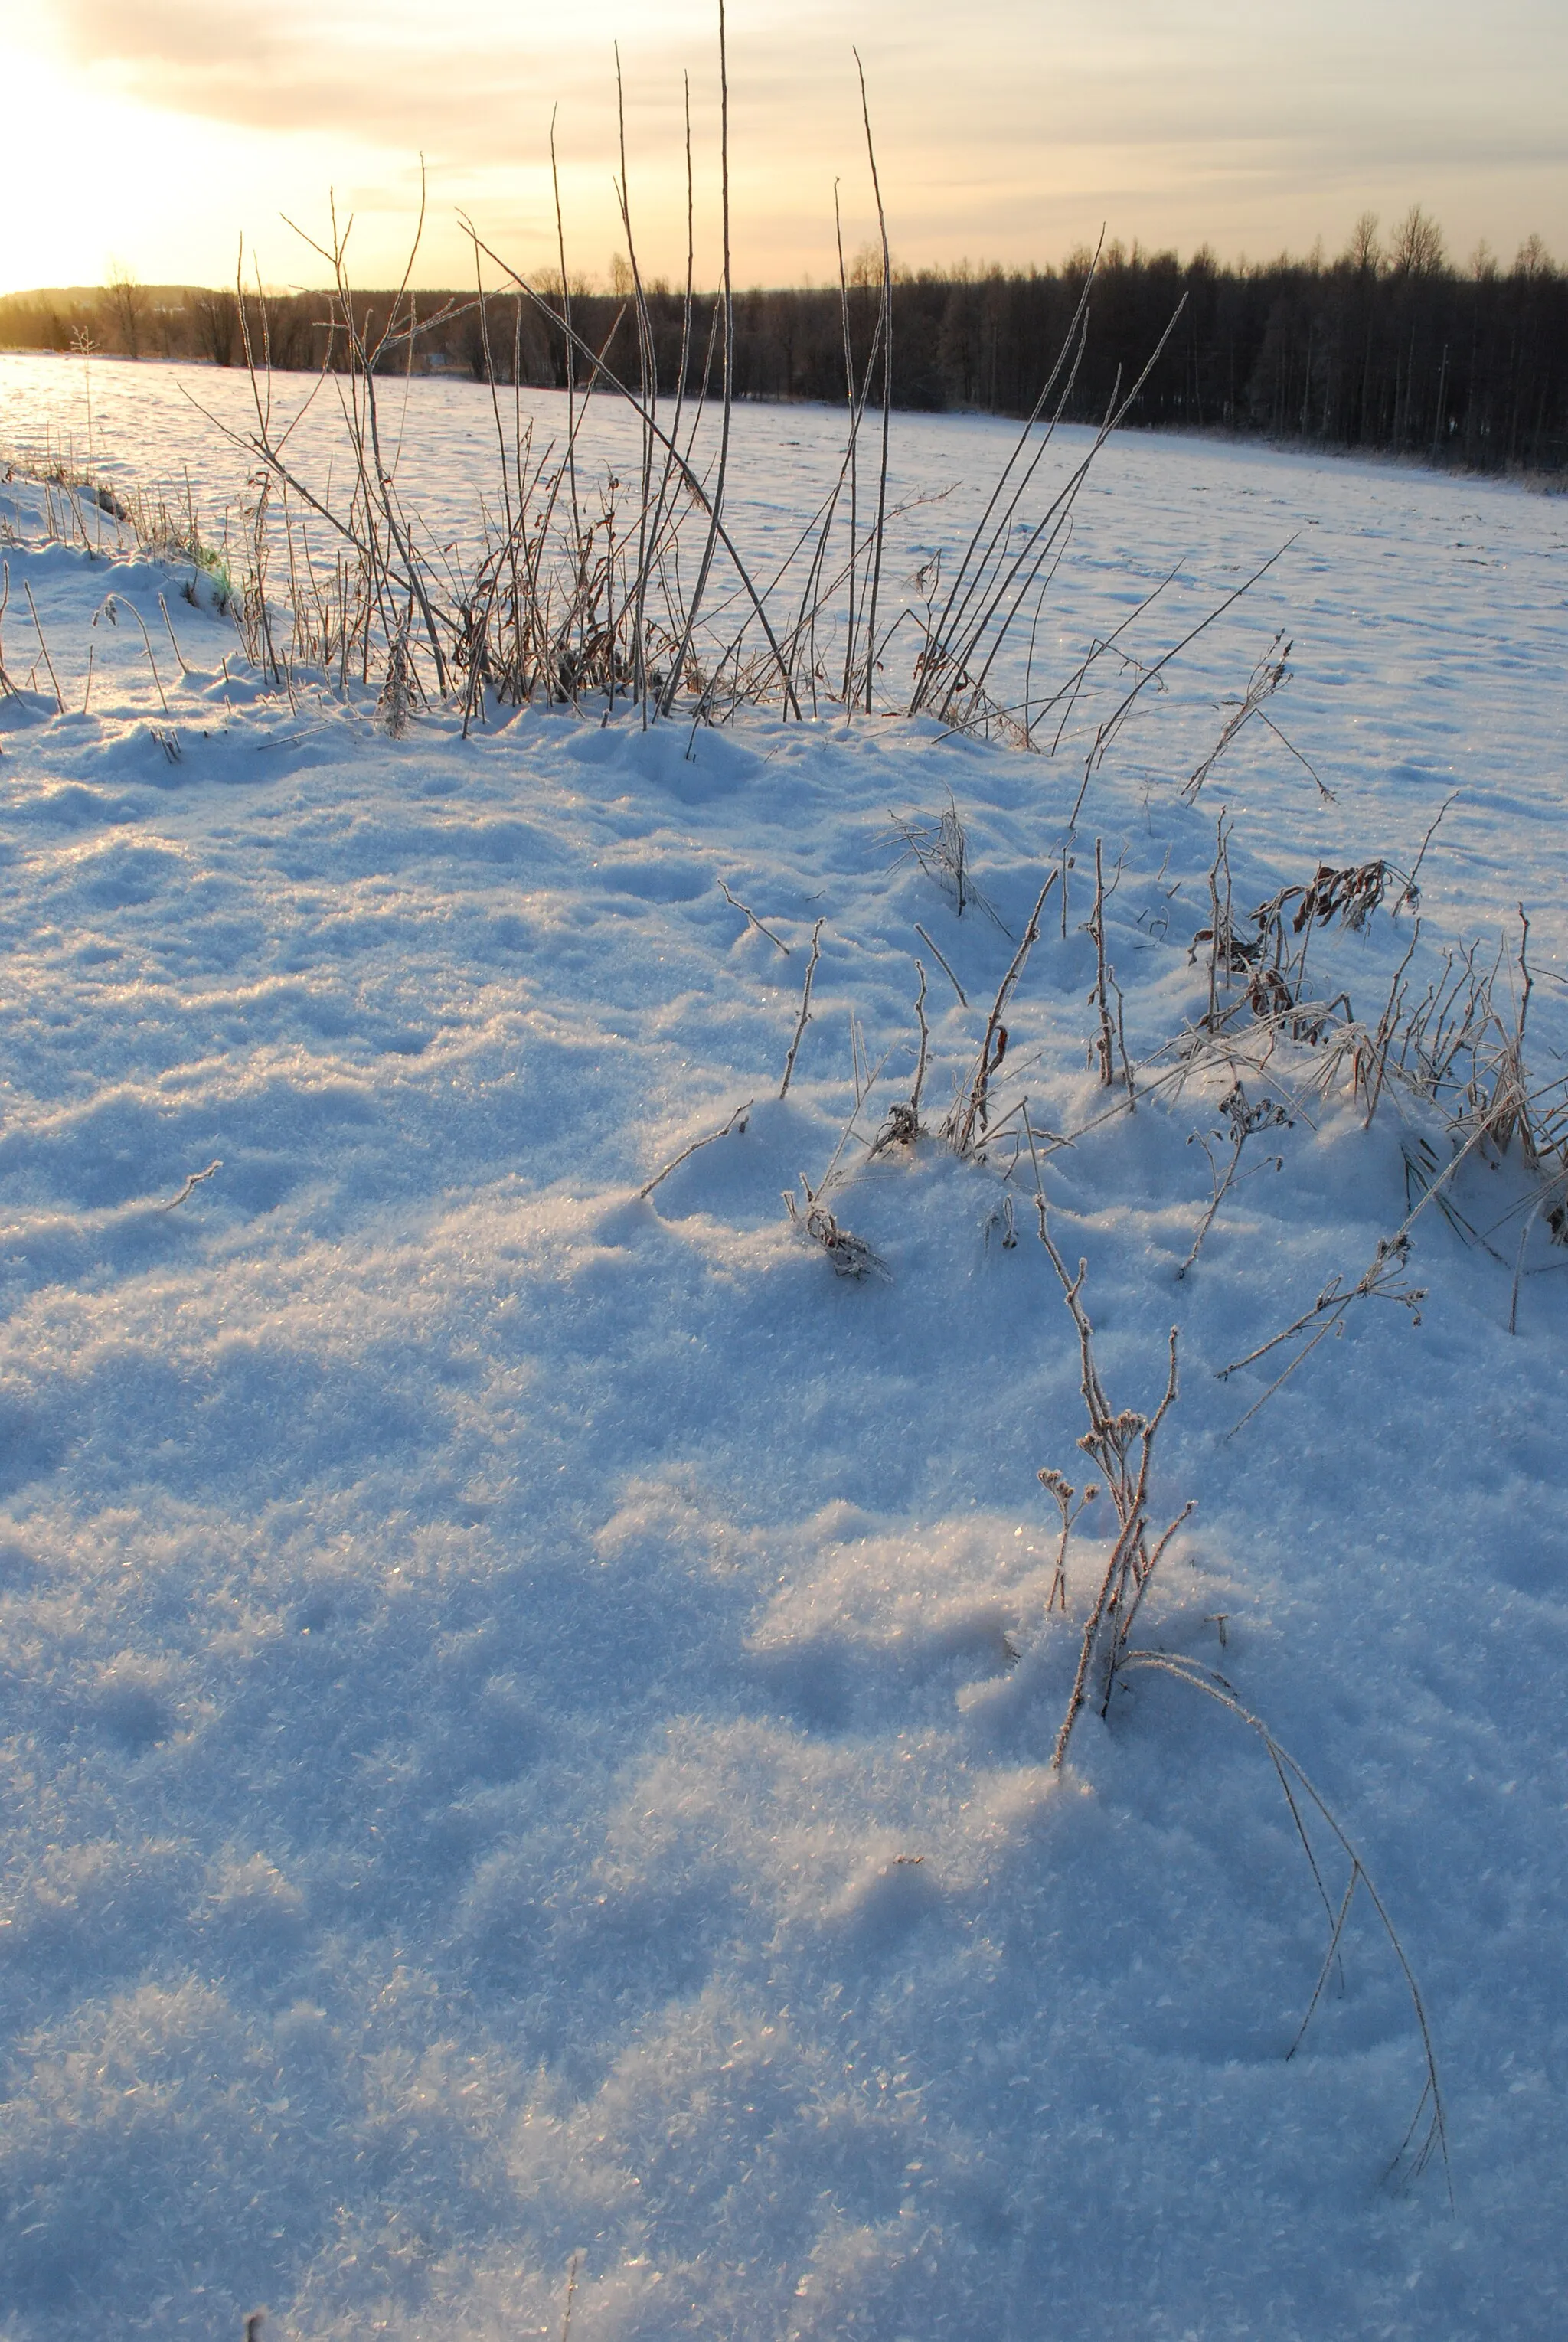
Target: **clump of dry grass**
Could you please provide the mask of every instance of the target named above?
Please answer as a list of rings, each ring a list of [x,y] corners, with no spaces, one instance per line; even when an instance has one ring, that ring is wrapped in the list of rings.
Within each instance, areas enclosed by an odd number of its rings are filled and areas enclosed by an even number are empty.
[[[1403,1228],[1392,1237],[1379,1239],[1373,1259],[1355,1282],[1348,1286],[1339,1273],[1329,1279],[1309,1308],[1285,1327],[1217,1372],[1221,1380],[1292,1344],[1287,1365],[1234,1427],[1238,1431],[1291,1376],[1325,1337],[1340,1331],[1348,1312],[1359,1300],[1382,1299],[1406,1308],[1414,1326],[1422,1324],[1421,1306],[1428,1289],[1410,1284],[1404,1276],[1412,1247],[1408,1232]]]
[[[25,479],[45,488],[44,540],[72,545],[95,557],[125,550],[126,538],[140,551],[172,566],[190,566],[194,577],[185,589],[187,599],[195,600],[195,576],[205,576],[215,607],[226,613],[235,591],[225,548],[210,544],[199,521],[188,477],[183,500],[171,501],[137,485],[110,483],[67,454],[51,448],[41,455],[28,455],[13,449],[0,454],[6,477]],[[102,523],[109,521],[112,533],[105,538]]]
[[[1311,879],[1282,889],[1242,921],[1233,916],[1228,823],[1222,816],[1209,876],[1210,921],[1194,935],[1189,959],[1205,948],[1208,1009],[1175,1051],[1185,1074],[1222,1069],[1235,1091],[1245,1072],[1287,1074],[1301,1098],[1349,1091],[1369,1127],[1387,1097],[1398,1097],[1403,1116],[1425,1109],[1428,1126],[1402,1136],[1407,1207],[1404,1222],[1353,1285],[1333,1279],[1303,1318],[1273,1338],[1284,1343],[1358,1297],[1411,1297],[1393,1286],[1390,1261],[1404,1257],[1413,1221],[1433,1204],[1463,1239],[1504,1259],[1489,1239],[1512,1218],[1523,1220],[1508,1320],[1514,1331],[1528,1240],[1539,1220],[1554,1243],[1568,1243],[1568,1079],[1532,1075],[1525,1050],[1534,980],[1529,959],[1530,920],[1521,905],[1517,945],[1450,946],[1422,991],[1412,971],[1422,938],[1420,870],[1447,804],[1433,820],[1409,872],[1384,857],[1340,866],[1319,864]],[[1408,943],[1376,1017],[1357,1016],[1350,994],[1308,978],[1313,938],[1335,926],[1359,936],[1385,905],[1390,916],[1416,912]],[[1490,1232],[1477,1229],[1454,1200],[1459,1173],[1473,1156],[1498,1166],[1513,1157],[1526,1174],[1523,1193]],[[1230,1180],[1249,1130],[1234,1131]],[[1214,1210],[1230,1181],[1216,1168]],[[1225,1371],[1253,1362],[1271,1343]],[[1279,1108],[1273,1127],[1292,1117]]]
[[[1229,1136],[1232,1149],[1230,1160],[1222,1166],[1214,1156],[1208,1134],[1193,1134],[1209,1162],[1213,1190],[1211,1199],[1202,1216],[1187,1256],[1176,1273],[1178,1281],[1183,1279],[1196,1260],[1225,1196],[1237,1183],[1243,1153],[1248,1141],[1263,1130],[1293,1126],[1293,1118],[1281,1105],[1266,1097],[1249,1102],[1240,1079],[1220,1103],[1218,1111],[1227,1118],[1227,1132],[1213,1134],[1217,1139]],[[1275,1156],[1256,1168],[1283,1169],[1283,1157]]]
[[[919,1036],[916,1063],[908,1099],[894,1102],[868,1152],[873,1158],[895,1147],[912,1148],[924,1133],[921,1113],[924,1084],[929,1062],[930,1033],[925,1009],[927,985],[924,965],[915,959],[918,987],[914,1006]]]
[[[971,866],[967,836],[955,803],[950,791],[948,806],[939,815],[933,816],[889,816],[902,846],[892,866],[894,870],[912,860],[943,892],[960,918],[970,905],[980,908],[1004,934],[1009,931],[974,879]]]
[[[821,1191],[813,1189],[803,1174],[800,1180],[804,1207],[798,1204],[793,1189],[784,1191],[783,1199],[790,1224],[824,1250],[837,1276],[859,1282],[870,1276],[890,1277],[886,1261],[866,1242],[841,1225],[832,1211],[821,1201]]]
[[[1155,1534],[1150,1484],[1155,1438],[1178,1394],[1178,1330],[1170,1332],[1165,1386],[1153,1411],[1113,1407],[1104,1387],[1094,1350],[1094,1332],[1083,1298],[1087,1263],[1072,1275],[1050,1234],[1044,1186],[1036,1182],[1039,1229],[1080,1342],[1081,1389],[1089,1422],[1077,1446],[1100,1469],[1116,1516],[1117,1532],[1084,1623],[1072,1688],[1053,1749],[1053,1769],[1061,1772],[1082,1709],[1095,1696],[1104,1719],[1119,1679],[1138,1668],[1164,1673],[1212,1698],[1258,1735],[1272,1761],[1330,1927],[1318,1977],[1286,2058],[1300,2048],[1343,1948],[1354,1903],[1364,1895],[1393,1951],[1415,2016],[1423,2063],[1423,2083],[1413,2113],[1383,2177],[1415,2181],[1435,2156],[1452,2196],[1446,2119],[1431,2026],[1416,1977],[1389,1912],[1345,1828],[1298,1763],[1223,1677],[1184,1656],[1131,1645],[1131,1632],[1161,1560],[1195,1506],[1189,1498]],[[1066,1557],[1072,1528],[1101,1490],[1093,1482],[1080,1494],[1059,1469],[1047,1467],[1037,1476],[1057,1506],[1062,1529],[1046,1609],[1067,1611]],[[1412,1301],[1390,1284],[1404,1256],[1398,1246],[1380,1248],[1379,1264],[1357,1290]],[[1313,1819],[1347,1866],[1337,1904],[1325,1881],[1326,1862],[1313,1843]]]
[[[989,1014],[978,1056],[965,1084],[959,1087],[942,1132],[959,1156],[973,1156],[996,1129],[992,1121],[991,1089],[1008,1049],[1009,1035],[1004,1017],[1012,996],[1026,966],[1038,934],[1044,907],[1058,874],[1053,869],[1040,892],[1027,926],[1001,983]]]
[[[1082,1298],[1088,1264],[1081,1259],[1075,1276],[1070,1273],[1049,1232],[1043,1192],[1039,1195],[1039,1235],[1055,1270],[1079,1339],[1082,1390],[1090,1425],[1077,1445],[1097,1466],[1115,1512],[1119,1529],[1084,1626],[1074,1685],[1053,1750],[1053,1769],[1062,1770],[1078,1716],[1091,1696],[1090,1683],[1095,1678],[1101,1715],[1106,1714],[1137,1611],[1170,1541],[1196,1506],[1190,1498],[1160,1532],[1153,1533],[1149,1486],[1155,1438],[1177,1396],[1177,1329],[1171,1330],[1165,1389],[1152,1412],[1111,1406],[1094,1354],[1094,1328]],[[1064,1526],[1057,1575],[1064,1576],[1067,1536],[1076,1514],[1069,1515],[1059,1487],[1045,1479],[1063,1511]]]
[[[466,727],[499,704],[555,701],[657,721],[723,722],[748,705],[767,701],[794,718],[828,702],[848,712],[891,706],[1034,746],[1034,663],[1042,605],[1068,544],[1074,504],[1105,441],[1128,415],[1175,321],[1036,519],[1026,511],[1083,358],[1098,259],[1087,273],[1077,314],[952,578],[924,564],[902,604],[890,593],[892,530],[904,511],[889,497],[894,283],[865,75],[860,71],[863,126],[883,266],[869,346],[856,355],[848,275],[841,270],[846,427],[837,476],[773,575],[759,576],[739,549],[731,523],[736,458],[729,81],[723,0],[718,12],[720,283],[711,300],[696,294],[691,120],[686,118],[687,262],[675,384],[661,381],[659,339],[639,261],[618,66],[619,204],[628,260],[620,310],[597,345],[584,336],[556,179],[556,265],[546,276],[514,265],[465,219],[474,260],[474,297],[423,314],[411,286],[424,225],[423,202],[401,287],[375,316],[352,284],[346,226],[304,238],[330,277],[315,334],[323,367],[313,391],[286,413],[274,377],[272,305],[238,270],[230,307],[254,395],[251,426],[228,433],[258,485],[245,527],[247,572],[237,612],[249,652],[271,680],[292,690],[295,671],[380,693],[389,667],[407,667],[397,700],[460,708]],[[466,549],[435,546],[398,485],[404,420],[389,428],[387,386],[412,373],[422,340],[471,317],[491,402],[497,464],[478,541]],[[557,354],[567,395],[564,439],[541,447],[521,405],[521,352],[541,339]],[[955,810],[903,833],[961,910],[974,901]],[[631,421],[636,458],[592,481],[584,434],[606,404]],[[336,399],[344,432],[335,464],[313,472],[300,452],[302,419]],[[1023,719],[994,698],[995,663],[1027,626],[1031,640]],[[492,345],[496,312],[512,310],[512,360]]]
[[[1267,712],[1267,705],[1289,680],[1293,671],[1288,664],[1293,646],[1280,630],[1268,649],[1253,666],[1243,694],[1226,722],[1213,747],[1197,766],[1183,786],[1182,796],[1187,803],[1193,803],[1218,762],[1246,726],[1256,718],[1307,772],[1324,801],[1334,802],[1334,793],[1324,784],[1315,769]]]

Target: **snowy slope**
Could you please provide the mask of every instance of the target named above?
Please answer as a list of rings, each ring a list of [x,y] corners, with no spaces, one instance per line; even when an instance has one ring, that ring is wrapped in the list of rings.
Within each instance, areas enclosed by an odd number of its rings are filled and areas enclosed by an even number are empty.
[[[206,2337],[269,2303],[278,2332],[601,2337],[1554,2335],[1560,2328],[1567,1686],[1561,1258],[1539,1230],[1507,1333],[1521,1166],[1477,1163],[1455,1184],[1475,1225],[1505,1223],[1503,1266],[1430,1210],[1415,1225],[1421,1322],[1373,1301],[1230,1437],[1263,1370],[1215,1371],[1354,1276],[1407,1208],[1403,1141],[1427,1129],[1393,1100],[1370,1126],[1341,1081],[1227,1201],[1178,1282],[1208,1196],[1217,1076],[1149,1092],[1134,1117],[1087,1066],[1094,947],[1083,931],[1094,837],[1122,871],[1106,925],[1142,1062],[1203,1009],[1189,946],[1222,804],[1238,902],[1308,876],[1320,855],[1407,867],[1453,776],[1471,783],[1422,873],[1433,938],[1497,937],[1522,895],[1539,938],[1538,1052],[1563,1040],[1559,514],[1513,494],[1423,481],[1432,541],[1389,553],[1431,628],[1393,649],[1372,555],[1325,569],[1323,606],[1374,611],[1325,806],[1289,760],[1240,750],[1191,809],[1177,797],[1204,673],[1096,786],[1010,1017],[1009,1096],[1075,1145],[1049,1155],[1050,1223],[1087,1296],[1117,1403],[1157,1396],[1179,1325],[1181,1394],[1155,1451],[1156,1510],[1198,1506],[1160,1568],[1138,1639],[1221,1668],[1322,1789],[1400,1929],[1434,2035],[1453,2200],[1433,2164],[1384,2185],[1424,2078],[1409,1994],[1363,1899],[1320,2010],[1288,2061],[1327,1932],[1265,1752],[1233,1717],[1155,1675],[1081,1724],[1057,1779],[1050,1755],[1108,1539],[1092,1512],[1069,1554],[1069,1619],[1049,1615],[1054,1509],[1035,1476],[1083,1478],[1078,1348],[1035,1234],[1033,1174],[1003,1148],[962,1164],[934,1137],[863,1166],[833,1205],[886,1275],[838,1278],[780,1201],[804,1172],[814,1184],[853,1108],[852,1017],[880,1077],[861,1125],[908,1093],[916,953],[928,972],[934,1118],[970,1065],[1014,943],[896,860],[888,812],[933,815],[951,790],[982,886],[1014,938],[1054,865],[1081,770],[941,737],[930,725],[602,730],[564,712],[517,714],[467,740],[424,717],[400,743],[358,708],[262,695],[177,575],[40,542],[36,492],[15,483],[5,660],[25,685],[38,651],[21,589],[31,585],[63,697],[45,675],[2,712],[0,2311],[13,2342],[134,2331]],[[1416,494],[1402,475],[1170,450],[1160,533],[1204,527],[1203,467],[1309,499]],[[1373,1020],[1410,941],[1409,917],[1320,947]],[[1497,640],[1453,548],[1473,512],[1488,557],[1530,571]],[[821,920],[814,1010],[787,1098],[777,1096]],[[753,1101],[744,1128],[637,1190],[693,1140]],[[129,617],[92,626],[110,589],[143,615],[170,711]],[[726,903],[719,881],[784,941],[787,956]]]

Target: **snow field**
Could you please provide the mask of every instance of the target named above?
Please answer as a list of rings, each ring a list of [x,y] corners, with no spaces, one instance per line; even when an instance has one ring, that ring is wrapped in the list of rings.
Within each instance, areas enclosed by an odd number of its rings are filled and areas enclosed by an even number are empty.
[[[1425,763],[1391,778],[1382,739],[1409,711],[1370,664],[1346,685],[1378,739],[1334,735],[1326,807],[1287,758],[1237,753],[1192,810],[1175,793],[1194,696],[1099,780],[1010,1017],[1007,1101],[1079,1136],[1045,1164],[1056,1240],[1090,1265],[1085,1295],[1112,1396],[1147,1406],[1179,1324],[1182,1395],[1156,1448],[1157,1505],[1200,1506],[1161,1568],[1139,1639],[1221,1667],[1329,1797],[1386,1900],[1431,2010],[1448,2107],[1454,2187],[1381,2186],[1423,2082],[1398,1968],[1372,1927],[1353,1923],[1333,1990],[1284,2060],[1323,1953],[1323,1909],[1265,1755],[1240,1725],[1151,1675],[1048,1771],[1106,1525],[1086,1514],[1069,1556],[1070,1621],[1047,1620],[1054,1509],[1034,1475],[1084,1478],[1077,1346],[1034,1226],[1033,1175],[890,1149],[831,1198],[887,1278],[837,1279],[780,1194],[816,1182],[853,1107],[851,1011],[884,1067],[861,1127],[907,1090],[925,961],[931,1119],[969,1066],[1013,943],[977,909],[956,916],[928,877],[895,867],[890,810],[968,823],[979,882],[1014,936],[1060,850],[1079,772],[894,722],[604,731],[564,713],[504,715],[464,743],[443,717],[389,743],[365,710],[308,696],[292,710],[241,673],[230,632],[176,596],[180,578],[38,544],[35,493],[4,490],[13,596],[4,655],[15,680],[30,582],[69,706],[95,646],[90,714],[56,716],[46,681],[1,713],[0,1663],[5,1672],[0,2302],[15,2342],[75,2334],[112,2306],[134,2332],[230,2331],[264,2299],[285,2335],[557,2331],[574,2255],[574,2332],[586,2337],[1549,2335],[1562,2286],[1563,1469],[1561,1284],[1542,1231],[1508,1335],[1509,1273],[1428,1210],[1414,1230],[1423,1322],[1371,1301],[1233,1438],[1267,1377],[1215,1371],[1357,1274],[1408,1208],[1401,1136],[1441,1133],[1392,1096],[1368,1131],[1344,1085],[1253,1145],[1195,1265],[1176,1281],[1211,1189],[1196,1132],[1218,1129],[1219,1074],[1097,1123],[1085,840],[1119,876],[1107,945],[1139,1064],[1200,1010],[1213,821],[1235,814],[1236,900],[1385,851],[1405,867],[1449,784],[1445,736],[1488,766],[1422,878],[1443,938],[1525,893],[1542,955],[1538,1046],[1562,1044],[1549,627],[1467,637],[1455,586],[1448,699],[1422,665]],[[1313,947],[1374,1016],[1410,938],[1381,912]],[[1458,1199],[1489,1226],[1528,1191],[1517,1162],[1465,1167]],[[135,627],[90,626],[110,585],[142,612],[172,705],[165,723]],[[811,1018],[787,1099],[777,1097],[808,947],[824,921]],[[1480,507],[1503,539],[1538,516],[1504,492],[1420,484]],[[744,1129],[636,1191],[691,1141],[754,1101]],[[1164,476],[1168,512],[1195,526],[1206,465]],[[787,958],[725,902],[719,879],[791,946]],[[920,921],[969,996],[965,1009],[915,935]],[[157,595],[193,670],[176,685]]]

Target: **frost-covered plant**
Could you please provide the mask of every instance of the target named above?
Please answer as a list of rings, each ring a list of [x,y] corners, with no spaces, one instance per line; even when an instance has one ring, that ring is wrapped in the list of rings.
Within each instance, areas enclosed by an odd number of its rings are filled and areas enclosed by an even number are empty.
[[[729,93],[723,5],[719,9],[721,287],[709,305],[694,289],[691,121],[685,137],[688,255],[674,380],[640,265],[623,156],[618,193],[626,251],[620,306],[602,340],[590,339],[575,293],[556,187],[556,265],[546,275],[512,264],[464,219],[474,253],[475,295],[422,311],[411,285],[424,224],[424,196],[403,282],[390,304],[370,304],[350,281],[347,225],[305,239],[327,274],[316,385],[286,415],[275,392],[274,314],[261,285],[221,296],[224,329],[235,325],[254,393],[255,428],[236,429],[210,415],[265,489],[240,614],[275,680],[307,667],[337,684],[379,685],[398,650],[400,614],[413,605],[411,700],[435,696],[481,722],[489,701],[564,700],[635,711],[644,726],[674,716],[712,724],[764,700],[798,720],[825,699],[867,714],[878,704],[1033,748],[1037,720],[1065,699],[1064,726],[1106,645],[1096,645],[1065,692],[1034,691],[1034,653],[1044,600],[1070,540],[1075,503],[1103,446],[1129,413],[1176,323],[1174,315],[1140,375],[1118,394],[1092,443],[1034,504],[1034,485],[1079,375],[1099,255],[1087,271],[1077,311],[965,550],[948,577],[921,562],[903,608],[890,596],[890,532],[904,510],[888,497],[895,285],[864,75],[861,105],[883,266],[869,347],[856,347],[847,275],[842,277],[846,432],[836,478],[772,576],[754,576],[726,517],[734,481],[735,315],[731,265]],[[398,483],[403,431],[384,418],[382,382],[414,369],[422,342],[467,319],[477,370],[490,390],[498,464],[476,542],[437,546]],[[348,457],[313,471],[295,431],[327,379],[337,388]],[[953,810],[904,834],[951,881],[959,910],[976,900]],[[565,392],[565,432],[537,449],[518,386],[544,353]],[[635,458],[590,480],[583,435],[595,402],[629,418],[638,443]],[[997,697],[996,661],[1026,632],[1030,640],[1022,710]],[[1084,785],[1124,718],[1130,699],[1097,731]],[[510,352],[495,346],[493,313],[511,310]],[[704,415],[717,409],[716,446],[699,445]]]
[[[992,1121],[991,1088],[1007,1051],[1009,1036],[1004,1016],[1011,996],[1022,976],[1038,935],[1042,912],[1059,873],[1053,869],[1041,890],[1024,932],[999,986],[986,1026],[978,1056],[966,1086],[960,1088],[943,1126],[943,1134],[959,1156],[974,1156],[996,1127]]]
[[[1247,1141],[1263,1130],[1292,1126],[1292,1118],[1282,1106],[1266,1097],[1250,1102],[1240,1079],[1220,1102],[1219,1112],[1227,1118],[1228,1130],[1213,1134],[1215,1138],[1230,1137],[1231,1159],[1222,1166],[1216,1162],[1208,1133],[1193,1134],[1209,1161],[1213,1193],[1198,1226],[1188,1256],[1175,1274],[1180,1282],[1194,1264],[1226,1195],[1237,1182],[1242,1156]],[[1275,1156],[1255,1168],[1283,1168],[1283,1156]]]
[[[892,866],[894,870],[912,860],[945,895],[959,917],[971,904],[981,908],[1004,933],[1007,932],[1002,920],[975,882],[970,866],[967,836],[955,803],[950,791],[948,806],[937,816],[890,816],[901,847]]]
[[[1416,2019],[1423,2055],[1424,2075],[1416,2107],[1383,2177],[1416,2179],[1436,2156],[1450,2189],[1446,2119],[1432,2032],[1418,1983],[1390,1915],[1347,1832],[1294,1758],[1282,1746],[1262,1719],[1242,1703],[1225,1679],[1184,1656],[1131,1646],[1131,1631],[1159,1561],[1196,1503],[1191,1498],[1153,1537],[1149,1486],[1154,1438],[1177,1394],[1177,1329],[1171,1330],[1165,1388],[1153,1413],[1112,1408],[1094,1356],[1094,1328],[1082,1300],[1086,1262],[1072,1276],[1050,1235],[1043,1188],[1037,1188],[1040,1230],[1079,1337],[1083,1391],[1090,1425],[1077,1443],[1103,1471],[1119,1528],[1084,1627],[1072,1690],[1053,1751],[1053,1769],[1062,1770],[1074,1729],[1097,1672],[1100,1711],[1105,1716],[1119,1676],[1138,1668],[1161,1671],[1210,1696],[1259,1735],[1273,1765],[1331,1927],[1317,1980],[1286,2058],[1300,2047],[1341,1952],[1354,1901],[1363,1892],[1395,1956]],[[1047,1611],[1060,1599],[1066,1612],[1065,1558],[1072,1526],[1100,1491],[1092,1484],[1079,1496],[1063,1473],[1050,1466],[1037,1476],[1059,1508],[1061,1534]],[[1314,1815],[1349,1866],[1338,1907],[1330,1897],[1307,1816]],[[1387,1289],[1380,1260],[1358,1291]],[[1397,1265],[1403,1254],[1392,1247],[1386,1259]]]
[[[411,602],[404,611],[400,626],[388,643],[385,679],[377,706],[389,736],[395,740],[404,736],[418,684],[410,650],[410,636],[413,613]]]
[[[840,1225],[834,1215],[820,1200],[803,1176],[800,1183],[804,1196],[804,1208],[798,1205],[793,1189],[784,1191],[783,1199],[790,1224],[824,1249],[837,1276],[858,1281],[871,1276],[888,1276],[887,1264],[868,1243]]]
[[[1052,1584],[1046,1605],[1047,1616],[1059,1605],[1064,1616],[1067,1611],[1066,1556],[1072,1530],[1083,1511],[1099,1498],[1099,1486],[1091,1481],[1080,1494],[1059,1469],[1045,1466],[1037,1473],[1039,1480],[1055,1500],[1061,1517],[1061,1530]]]
[[[1090,1680],[1098,1673],[1101,1713],[1106,1715],[1132,1627],[1148,1586],[1173,1536],[1194,1509],[1196,1499],[1189,1499],[1158,1536],[1151,1536],[1150,1479],[1155,1437],[1177,1395],[1177,1329],[1171,1329],[1166,1388],[1152,1414],[1111,1406],[1101,1377],[1094,1347],[1094,1328],[1082,1298],[1088,1263],[1071,1275],[1050,1234],[1043,1189],[1037,1191],[1040,1237],[1052,1261],[1079,1339],[1082,1390],[1090,1425],[1077,1444],[1099,1468],[1115,1512],[1119,1528],[1086,1622],[1070,1698],[1054,1745],[1052,1769],[1061,1772],[1078,1716],[1090,1697]],[[1067,1533],[1075,1516],[1067,1510],[1073,1493],[1059,1472],[1041,1479],[1055,1496],[1064,1522],[1057,1573],[1064,1569]]]

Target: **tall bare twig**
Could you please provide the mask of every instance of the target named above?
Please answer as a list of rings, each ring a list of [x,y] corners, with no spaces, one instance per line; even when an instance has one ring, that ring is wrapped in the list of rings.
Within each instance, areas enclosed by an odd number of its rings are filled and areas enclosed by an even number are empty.
[[[989,1122],[989,1088],[1005,1056],[1009,1037],[1004,1017],[1009,999],[1024,969],[1038,934],[1041,914],[1058,873],[1053,868],[1039,894],[1026,928],[999,987],[987,1021],[980,1053],[968,1088],[955,1104],[943,1129],[958,1155],[970,1155]]]
[[[810,1005],[815,971],[820,955],[820,936],[824,921],[819,917],[814,926],[809,959],[805,974],[798,1019],[788,1054],[779,1094],[781,1099],[787,1096],[799,1046],[810,1017]]]

